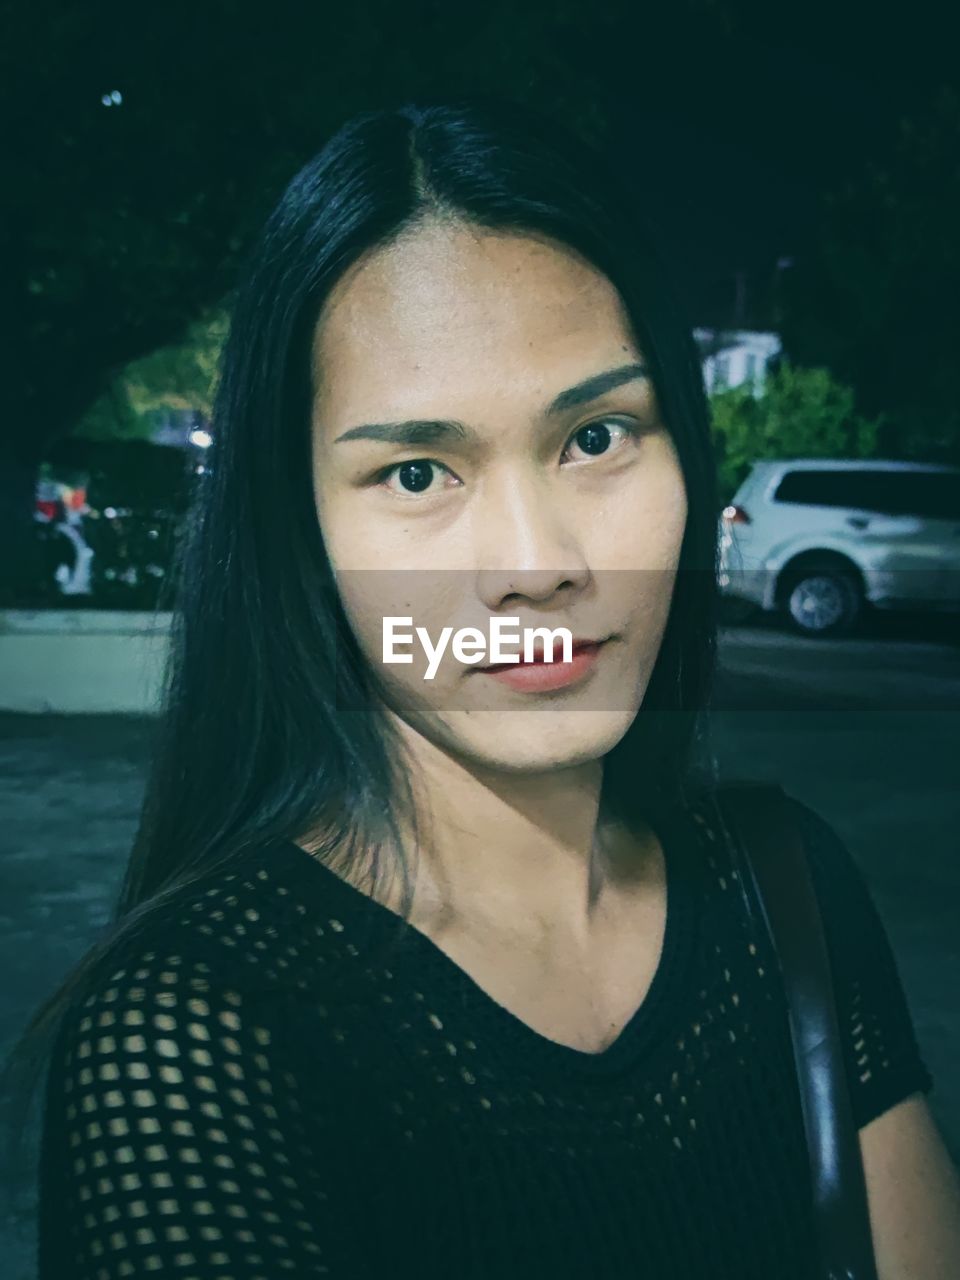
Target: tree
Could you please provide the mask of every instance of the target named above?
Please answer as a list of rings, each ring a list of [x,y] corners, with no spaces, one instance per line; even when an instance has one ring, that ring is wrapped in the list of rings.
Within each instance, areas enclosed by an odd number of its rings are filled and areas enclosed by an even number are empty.
[[[175,0],[145,9],[119,0],[0,0],[0,102],[7,127],[4,168],[6,211],[0,231],[0,386],[0,540],[4,549],[0,601],[17,592],[10,573],[30,582],[31,516],[37,466],[55,440],[70,432],[133,360],[182,341],[190,323],[230,294],[242,251],[289,179],[341,122],[357,111],[403,100],[491,91],[536,105],[597,143],[610,136],[611,118],[623,114],[625,76],[643,50],[687,40],[691,21],[706,44],[729,38],[735,0],[687,0],[642,13],[628,0],[586,7],[577,0],[489,0],[483,5],[451,5],[439,0],[358,0],[336,7],[291,0]],[[629,66],[618,76],[610,74],[611,51],[630,48]]]
[[[858,408],[869,414],[884,413],[878,448],[883,455],[960,462],[960,398],[957,387],[957,352],[960,347],[960,237],[960,98],[952,88],[942,88],[917,116],[902,119],[886,154],[867,161],[842,187],[825,197],[816,251],[801,257],[784,282],[783,348],[800,363],[825,365],[856,390]]]
[[[870,421],[855,411],[853,389],[838,382],[826,368],[797,368],[784,359],[768,377],[762,392],[756,396],[744,385],[714,393],[710,398],[721,500],[727,503],[749,471],[752,461],[768,458],[815,457],[819,458],[868,457],[874,454],[882,421]]]
[[[626,1],[585,15],[575,0],[533,0],[521,7],[504,0],[460,8],[429,0],[360,0],[335,8],[278,0],[266,7],[258,0],[174,0],[149,10],[110,0],[92,6],[72,0],[0,0],[0,92],[7,139],[4,171],[7,208],[0,234],[0,386],[0,525],[7,598],[31,578],[32,508],[37,467],[52,442],[72,429],[131,360],[181,340],[190,322],[230,293],[242,249],[290,177],[344,119],[355,112],[406,97],[491,90],[534,101],[587,132],[601,123],[602,59],[579,64],[583,49],[603,44]]]
[[[107,389],[80,419],[75,429],[77,435],[89,439],[109,440],[146,438],[152,431],[157,410],[195,410],[208,419],[212,411],[220,355],[228,324],[228,309],[221,307],[208,312],[190,326],[183,341],[160,349],[130,363],[110,384]]]

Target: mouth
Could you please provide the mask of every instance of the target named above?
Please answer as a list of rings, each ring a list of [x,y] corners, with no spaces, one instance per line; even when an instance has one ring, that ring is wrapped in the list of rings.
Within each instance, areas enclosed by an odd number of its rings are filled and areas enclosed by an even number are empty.
[[[513,662],[505,662],[474,668],[475,671],[483,673],[495,673],[511,670],[515,671],[519,668],[528,668],[563,665],[563,644],[559,641],[553,641],[551,653],[552,662],[548,660],[542,639],[537,639],[533,651],[533,660],[528,662],[523,659]],[[571,656],[574,660],[579,656],[595,654],[607,641],[608,637],[600,640],[574,639],[571,648]]]

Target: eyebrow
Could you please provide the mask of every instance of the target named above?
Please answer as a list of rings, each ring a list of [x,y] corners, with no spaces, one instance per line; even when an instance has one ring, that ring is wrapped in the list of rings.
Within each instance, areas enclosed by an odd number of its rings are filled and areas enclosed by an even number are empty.
[[[414,419],[400,422],[362,424],[351,428],[336,437],[334,443],[360,439],[366,439],[406,446],[428,446],[441,441],[476,441],[476,432],[460,422],[447,420]],[[544,412],[547,417],[554,416],[597,399],[608,392],[631,381],[648,379],[647,367],[637,361],[592,376],[559,393],[549,404]]]

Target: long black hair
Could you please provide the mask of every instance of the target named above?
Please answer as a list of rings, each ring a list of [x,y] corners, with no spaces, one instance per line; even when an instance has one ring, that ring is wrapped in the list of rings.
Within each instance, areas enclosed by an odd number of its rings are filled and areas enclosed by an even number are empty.
[[[322,305],[339,278],[361,255],[389,244],[420,221],[437,216],[496,231],[545,236],[576,251],[608,277],[620,294],[653,378],[661,414],[674,441],[685,481],[688,515],[668,622],[640,712],[604,763],[601,804],[626,822],[700,784],[693,747],[714,674],[717,608],[717,494],[700,358],[637,195],[598,151],[549,119],[515,103],[478,98],[370,111],[350,119],[290,182],[252,249],[233,304],[214,412],[209,467],[197,480],[172,582],[173,623],[160,720],[139,825],[111,928],[33,1018],[7,1063],[37,1061],[42,1043],[98,958],[119,939],[137,930],[181,887],[253,846],[321,830],[320,856],[366,872],[374,884],[385,874],[404,874],[404,914],[411,904],[409,865],[398,835],[400,814],[415,828],[406,769],[344,617],[321,536],[311,483],[311,342]]]

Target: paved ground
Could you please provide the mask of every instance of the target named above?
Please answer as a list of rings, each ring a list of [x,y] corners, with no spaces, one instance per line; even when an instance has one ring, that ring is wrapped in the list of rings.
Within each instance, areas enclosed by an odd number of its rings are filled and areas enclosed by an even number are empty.
[[[910,640],[888,632],[830,645],[790,638],[768,627],[733,629],[724,635],[721,678],[713,734],[721,775],[776,779],[835,823],[864,870],[895,948],[925,1057],[937,1081],[931,1104],[956,1160],[960,1160],[960,929],[960,797],[956,764],[960,742],[960,647],[945,635]],[[153,721],[126,717],[0,716],[0,970],[5,978],[0,1004],[0,1052],[107,920],[134,830]],[[24,1201],[0,1223],[0,1255],[6,1280],[32,1280],[32,1173],[24,1168],[16,1179]]]
[[[926,627],[912,626],[910,618],[880,617],[859,637],[836,641],[811,641],[782,632],[769,623],[726,630],[722,635],[720,672],[713,721],[713,742],[721,776],[775,780],[823,814],[844,838],[865,875],[892,944],[916,1026],[920,1048],[936,1080],[930,1104],[955,1161],[960,1164],[960,850],[960,632],[954,619],[932,619]]]

